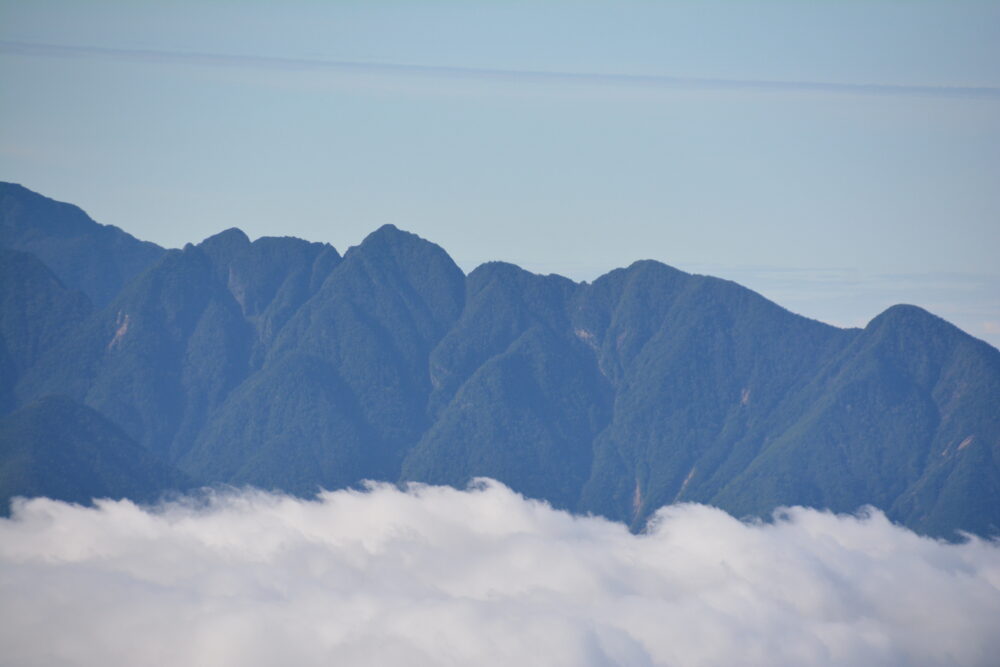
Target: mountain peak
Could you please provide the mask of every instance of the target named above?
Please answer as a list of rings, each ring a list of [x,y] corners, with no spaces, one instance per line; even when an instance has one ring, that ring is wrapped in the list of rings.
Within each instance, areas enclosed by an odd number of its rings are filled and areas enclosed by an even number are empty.
[[[250,244],[249,238],[243,231],[236,227],[232,227],[204,239],[199,245],[204,249],[211,246],[225,245],[230,246],[234,245],[245,246]]]
[[[919,328],[925,330],[959,330],[945,320],[916,305],[908,304],[897,304],[888,308],[871,320],[865,328],[866,331],[872,332],[887,329],[908,329]]]
[[[518,265],[504,261],[494,260],[485,262],[476,267],[469,275],[470,279],[474,276],[485,276],[492,277],[496,276],[508,278],[526,273],[530,273]]]
[[[403,230],[391,224],[385,224],[364,238],[361,243],[348,249],[344,256],[345,260],[353,256],[379,264],[388,261],[414,266],[431,263],[442,263],[453,266],[455,270],[460,271],[445,250],[438,245],[421,237],[414,233]]]
[[[384,224],[368,235],[358,247],[363,247],[375,245],[396,245],[419,242],[431,243],[413,233],[403,230],[392,224]]]
[[[220,276],[224,275],[233,259],[251,246],[251,242],[245,233],[237,228],[229,228],[202,241],[197,247],[207,255],[220,272]]]
[[[947,321],[917,306],[906,304],[891,306],[871,321],[864,329],[860,341],[876,350],[881,359],[893,358],[897,367],[909,369],[910,374],[922,376],[929,383],[928,369],[940,368],[958,355],[968,354],[968,348],[989,348],[987,355],[996,355],[996,350],[984,342],[976,339]],[[959,353],[960,348],[967,351]]]

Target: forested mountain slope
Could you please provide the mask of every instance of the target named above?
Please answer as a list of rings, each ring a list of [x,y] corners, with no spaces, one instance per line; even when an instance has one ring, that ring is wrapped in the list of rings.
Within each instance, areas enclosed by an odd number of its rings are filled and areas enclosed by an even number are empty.
[[[930,534],[952,536],[957,528],[989,536],[1000,531],[1000,351],[915,306],[895,306],[862,329],[839,329],[799,316],[732,282],[685,273],[655,261],[641,261],[586,284],[493,261],[465,275],[440,246],[385,225],[342,256],[329,245],[288,238],[249,239],[235,228],[180,250],[163,251],[96,224],[74,207],[51,202],[18,186],[4,185],[2,193],[3,265],[0,275],[0,411],[17,412],[0,434],[5,455],[82,449],[87,432],[102,443],[122,440],[99,429],[74,428],[72,438],[23,415],[44,409],[69,425],[88,409],[138,447],[115,446],[149,471],[138,451],[200,483],[252,484],[304,494],[372,479],[463,485],[476,476],[491,476],[524,493],[576,511],[595,512],[640,527],[656,508],[678,500],[716,504],[738,515],[766,515],[779,505],[804,504],[847,512],[872,503],[903,523]],[[47,484],[17,487],[76,500],[84,487],[58,484],[55,472]],[[94,268],[111,255],[119,268],[95,278]],[[121,483],[110,492],[133,496]]]
[[[0,182],[0,247],[32,253],[45,263],[65,285],[84,292],[97,307],[105,306],[126,283],[158,259],[165,251],[155,244],[138,240],[116,227],[96,223],[78,207],[46,198],[16,184]]]

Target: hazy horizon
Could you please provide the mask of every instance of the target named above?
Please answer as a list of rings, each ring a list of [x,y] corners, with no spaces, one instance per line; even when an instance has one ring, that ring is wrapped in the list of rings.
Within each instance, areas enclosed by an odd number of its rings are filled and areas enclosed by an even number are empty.
[[[1000,5],[988,2],[669,2],[421,3],[177,3],[45,0],[29,3],[1,0],[0,77],[4,83],[0,130],[0,177],[86,209],[96,220],[171,248],[237,225],[252,237],[287,234],[346,248],[385,222],[410,230],[445,247],[465,270],[494,258],[583,281],[643,258],[739,281],[796,312],[840,326],[860,326],[893,303],[917,304],[1000,346],[1000,189],[1000,40]]]

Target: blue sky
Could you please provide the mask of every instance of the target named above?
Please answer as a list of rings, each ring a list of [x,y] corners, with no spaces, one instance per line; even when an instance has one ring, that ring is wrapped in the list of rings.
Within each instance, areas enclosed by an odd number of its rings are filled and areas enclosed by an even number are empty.
[[[998,346],[1000,330],[1000,2],[304,2],[20,2],[0,1],[0,177],[83,207],[98,221],[117,225],[140,237],[173,247],[237,225],[252,236],[289,234],[329,242],[343,250],[388,221],[439,243],[467,270],[488,259],[510,260],[532,270],[587,280],[643,257],[736,280],[803,314],[841,325],[861,325],[893,302],[917,303]]]

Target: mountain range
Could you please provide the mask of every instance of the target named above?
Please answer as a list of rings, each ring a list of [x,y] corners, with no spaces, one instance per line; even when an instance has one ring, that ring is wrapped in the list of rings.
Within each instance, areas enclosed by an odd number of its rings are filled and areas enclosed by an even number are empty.
[[[251,485],[305,495],[370,479],[464,485],[476,477],[491,477],[554,506],[624,521],[637,530],[664,504],[686,501],[714,504],[737,516],[766,516],[781,505],[803,505],[849,513],[868,503],[923,534],[953,538],[962,530],[987,537],[1000,534],[1000,351],[915,305],[892,306],[861,329],[842,329],[800,316],[733,282],[680,271],[655,261],[639,261],[588,283],[530,273],[510,264],[490,261],[466,275],[440,246],[387,224],[342,254],[330,245],[286,237],[250,238],[233,228],[182,249],[164,249],[92,220],[83,211],[13,184],[0,184],[0,494],[6,505],[14,495],[41,495],[81,502],[100,495],[151,500],[166,492],[216,484]]]

